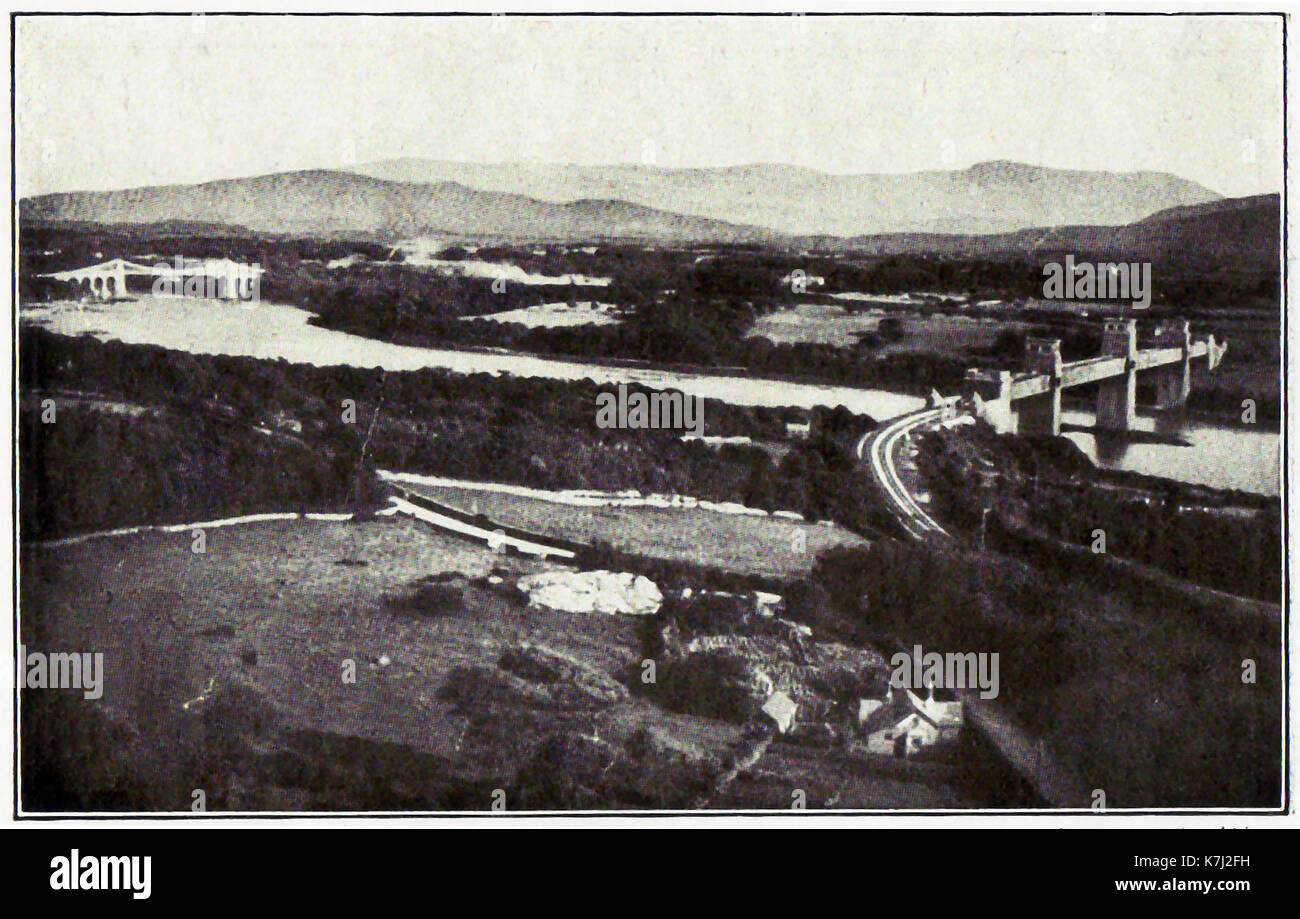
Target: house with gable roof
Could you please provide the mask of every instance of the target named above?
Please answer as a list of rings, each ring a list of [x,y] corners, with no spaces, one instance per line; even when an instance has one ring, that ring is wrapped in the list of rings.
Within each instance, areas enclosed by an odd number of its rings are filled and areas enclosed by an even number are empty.
[[[866,738],[867,753],[903,758],[912,756],[927,747],[957,739],[963,723],[962,703],[954,697],[950,701],[930,686],[924,699],[910,690],[895,691],[891,684],[883,699],[859,699],[858,718],[859,731]]]

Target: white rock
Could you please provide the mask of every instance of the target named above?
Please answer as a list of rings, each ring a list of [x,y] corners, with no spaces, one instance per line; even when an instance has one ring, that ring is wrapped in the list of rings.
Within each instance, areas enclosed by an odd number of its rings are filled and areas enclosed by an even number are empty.
[[[779,732],[783,734],[788,732],[794,725],[798,706],[783,692],[775,692],[768,697],[761,709],[776,725]]]
[[[663,597],[656,585],[649,579],[626,572],[593,571],[581,572],[558,570],[526,576],[517,582],[520,590],[529,596],[530,606],[572,612],[595,612],[609,615],[618,614],[647,615],[656,613],[662,603]]]

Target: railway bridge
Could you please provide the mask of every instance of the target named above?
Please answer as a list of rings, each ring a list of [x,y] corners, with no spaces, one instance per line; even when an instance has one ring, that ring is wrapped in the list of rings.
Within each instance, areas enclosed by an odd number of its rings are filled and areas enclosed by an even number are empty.
[[[1212,334],[1203,340],[1192,341],[1186,319],[1160,323],[1140,348],[1136,319],[1106,319],[1099,357],[1066,363],[1062,359],[1059,339],[1030,338],[1026,340],[1025,370],[1018,372],[972,368],[966,373],[966,395],[976,414],[1000,432],[1059,436],[1061,421],[1061,391],[1067,388],[1098,383],[1096,425],[1099,430],[1126,431],[1134,426],[1138,373],[1154,376],[1157,409],[1183,405],[1191,391],[1192,361],[1204,358],[1208,370],[1213,370],[1221,360],[1228,344],[1216,342]]]

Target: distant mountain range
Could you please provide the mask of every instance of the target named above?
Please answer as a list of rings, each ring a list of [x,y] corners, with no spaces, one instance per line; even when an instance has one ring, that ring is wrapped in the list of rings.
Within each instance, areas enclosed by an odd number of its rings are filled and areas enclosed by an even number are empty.
[[[930,254],[962,258],[1029,258],[1068,252],[1135,261],[1190,264],[1214,262],[1232,270],[1276,270],[1280,262],[1281,194],[1266,194],[1170,208],[1126,224],[1108,226],[1070,225],[1023,230],[1012,233],[975,235],[939,234],[887,234],[811,240],[815,247],[847,248],[871,254]]]
[[[1121,173],[1054,169],[1006,161],[983,162],[962,170],[888,174],[830,174],[803,167],[764,164],[724,168],[672,169],[638,165],[584,166],[561,164],[475,164],[419,159],[395,159],[355,167],[356,173],[396,181],[425,183],[456,182],[479,190],[515,194],[555,202],[594,198],[620,200],[675,213],[698,214],[733,223],[766,227],[786,235],[824,234],[842,236],[903,232],[982,234],[1061,224],[1123,224],[1167,208],[1215,201],[1222,196],[1195,183],[1164,173]]]
[[[151,223],[172,220],[235,224],[265,232],[292,233],[359,233],[400,236],[424,233],[562,239],[618,237],[676,241],[704,240],[729,243],[774,241],[778,235],[764,228],[739,226],[720,220],[679,214],[618,200],[542,201],[522,195],[472,189],[455,182],[421,183],[390,181],[343,171],[311,170],[187,185],[143,187],[119,191],[61,193],[22,199],[19,218],[30,221],[84,221],[104,223]]]
[[[1280,195],[1226,199],[1195,183],[1162,173],[1117,173],[1058,170],[1007,162],[982,163],[964,170],[893,175],[831,175],[800,167],[759,165],[729,169],[664,169],[643,166],[479,165],[423,160],[392,160],[348,170],[311,170],[195,184],[42,195],[19,202],[23,222],[227,225],[232,231],[398,237],[420,234],[515,239],[578,240],[621,239],[663,243],[760,244],[792,248],[983,257],[1030,256],[1057,251],[1111,253],[1131,259],[1226,260],[1230,267],[1275,267],[1280,231]]]

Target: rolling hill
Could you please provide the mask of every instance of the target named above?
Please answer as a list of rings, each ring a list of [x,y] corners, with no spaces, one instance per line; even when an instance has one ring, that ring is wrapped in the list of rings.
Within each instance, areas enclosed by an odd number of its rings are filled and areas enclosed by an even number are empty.
[[[419,159],[394,159],[354,167],[358,174],[405,182],[455,182],[479,189],[557,202],[591,198],[620,200],[675,213],[700,214],[728,222],[768,227],[780,233],[848,236],[903,232],[985,234],[1061,224],[1121,225],[1167,208],[1211,202],[1221,197],[1209,189],[1169,174],[1149,172],[1123,173],[1054,169],[1006,161],[980,163],[962,170],[888,174],[831,174],[803,167],[767,164],[721,168],[675,169],[626,164],[602,166],[526,163],[479,164]]]
[[[103,223],[151,223],[163,221],[199,221],[238,225],[265,232],[300,233],[364,232],[398,236],[419,233],[433,233],[555,239],[616,237],[679,241],[740,242],[774,241],[775,234],[763,229],[675,213],[617,200],[587,199],[556,203],[516,194],[476,190],[454,182],[431,184],[390,181],[341,171],[311,170],[187,185],[155,186],[116,191],[59,193],[23,199],[19,204],[22,221],[83,221]]]
[[[1277,271],[1280,254],[1281,203],[1279,194],[1266,194],[1165,209],[1127,224],[1106,226],[1072,225],[1038,228],[1011,233],[978,235],[931,234],[881,234],[842,239],[821,238],[814,241],[815,246],[835,249],[848,248],[872,254],[928,254],[962,258],[1031,258],[1068,252],[1135,261],[1189,264],[1217,263],[1236,270]]]
[[[617,239],[663,243],[762,244],[801,249],[855,250],[875,254],[930,254],[953,257],[1022,258],[1069,251],[1145,260],[1218,263],[1251,270],[1276,268],[1280,226],[1280,195],[1224,199],[1192,183],[1159,174],[1116,174],[1050,170],[1010,163],[990,163],[956,173],[919,173],[903,176],[834,176],[790,166],[742,167],[730,170],[658,170],[647,167],[507,167],[451,164],[460,178],[504,185],[507,179],[545,193],[600,192],[577,200],[553,201],[508,191],[474,189],[458,181],[399,181],[346,171],[311,170],[187,185],[157,186],[114,191],[50,194],[20,201],[23,222],[159,224],[307,235],[363,234],[391,238],[420,234],[554,240]],[[780,228],[799,223],[810,199],[773,190],[816,186],[821,194],[834,182],[855,184],[857,197],[825,203],[827,224],[849,225],[851,212],[875,209],[881,225],[980,226],[1016,223],[1012,231],[910,229],[815,235],[785,234],[754,223],[688,215],[714,205],[729,217],[767,213]],[[616,191],[653,198],[670,185],[688,213],[608,196]],[[415,176],[426,162],[401,160],[391,170]],[[885,190],[883,199],[866,200],[867,186]],[[689,186],[703,191],[689,202],[682,197]],[[597,188],[593,174],[608,171]],[[907,199],[906,189],[924,190]]]

